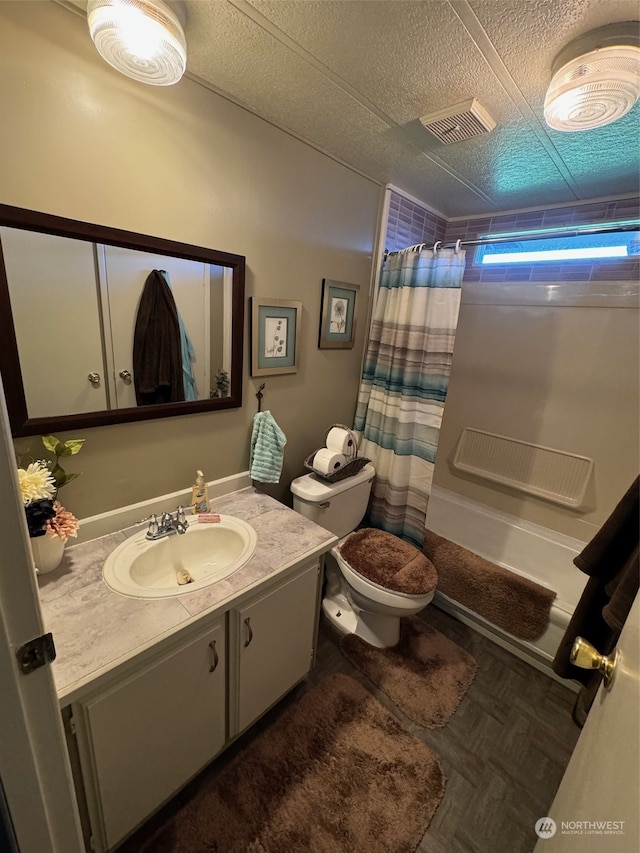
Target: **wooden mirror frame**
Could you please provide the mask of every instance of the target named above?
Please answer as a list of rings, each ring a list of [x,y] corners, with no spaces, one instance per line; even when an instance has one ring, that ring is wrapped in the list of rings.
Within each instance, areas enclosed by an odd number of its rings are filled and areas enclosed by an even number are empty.
[[[1,243],[0,252],[0,367],[12,433],[15,437],[128,422],[176,416],[207,411],[223,410],[240,407],[242,402],[244,314],[245,257],[238,255],[113,228],[83,222],[7,205],[0,204],[0,226],[4,226],[80,240],[197,261],[232,269],[232,311],[230,392],[228,397],[160,404],[47,417],[29,418],[11,306],[9,289]]]

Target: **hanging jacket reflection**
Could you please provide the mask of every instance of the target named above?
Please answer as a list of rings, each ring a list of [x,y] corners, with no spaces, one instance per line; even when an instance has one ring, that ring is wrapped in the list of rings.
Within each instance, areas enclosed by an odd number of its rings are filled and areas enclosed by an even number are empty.
[[[165,280],[158,270],[153,270],[147,277],[139,303],[134,332],[133,357],[134,384],[137,405],[145,405],[185,401],[182,373],[182,359],[178,313],[172,293]]]

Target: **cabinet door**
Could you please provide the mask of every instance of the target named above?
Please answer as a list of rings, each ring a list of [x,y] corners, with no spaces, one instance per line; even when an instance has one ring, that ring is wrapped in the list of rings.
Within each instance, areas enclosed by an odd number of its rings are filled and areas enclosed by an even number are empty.
[[[79,240],[3,227],[0,233],[29,418],[47,417],[104,410],[107,406],[105,371],[98,307],[94,249],[93,244]],[[87,377],[95,372],[101,378],[93,384]]]
[[[150,668],[86,704],[84,711],[93,758],[98,800],[102,815],[106,844],[109,849],[147,817],[213,758],[225,744],[225,638],[224,623],[221,619],[211,629]]]
[[[263,596],[256,598],[240,609],[233,611],[236,630],[235,637],[239,647],[238,653],[237,716],[238,732],[242,731],[308,673],[311,667],[317,622],[317,595],[319,568],[317,563],[286,583]]]

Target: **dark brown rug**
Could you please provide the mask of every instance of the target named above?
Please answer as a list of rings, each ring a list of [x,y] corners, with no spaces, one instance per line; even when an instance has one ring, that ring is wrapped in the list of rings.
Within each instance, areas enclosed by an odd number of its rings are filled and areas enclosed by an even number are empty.
[[[339,673],[329,676],[290,707],[217,774],[212,776],[192,799],[139,848],[140,853],[352,853],[409,853],[416,849],[444,794],[445,777],[437,759],[428,747],[404,730],[386,709],[355,680]]]
[[[433,532],[426,530],[423,551],[434,565],[438,574],[438,591],[458,602],[514,636],[527,640],[536,640],[542,635],[548,626],[551,607],[557,593],[491,562]]]
[[[391,698],[404,714],[417,724],[431,729],[443,727],[452,716],[475,676],[477,668],[476,660],[466,651],[417,617],[401,619],[400,640],[396,646],[384,649],[375,648],[354,634],[344,636],[339,645],[346,658]]]

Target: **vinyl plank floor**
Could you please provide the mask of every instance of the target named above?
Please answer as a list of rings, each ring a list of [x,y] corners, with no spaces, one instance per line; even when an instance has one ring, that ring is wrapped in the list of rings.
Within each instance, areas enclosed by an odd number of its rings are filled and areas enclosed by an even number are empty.
[[[331,672],[341,671],[360,681],[390,710],[412,734],[424,742],[438,755],[447,780],[445,795],[416,853],[531,853],[538,839],[534,831],[535,820],[547,813],[580,732],[571,717],[576,694],[438,608],[431,606],[423,612],[426,621],[472,654],[478,663],[477,675],[454,715],[444,728],[433,730],[424,729],[410,721],[383,692],[377,689],[343,657],[339,650],[339,639],[332,630],[323,626],[320,636],[317,667],[298,691],[308,689]]]
[[[576,694],[434,606],[425,609],[424,620],[475,656],[479,668],[475,679],[450,721],[441,729],[429,730],[416,725],[340,653],[338,635],[322,623],[319,637],[316,666],[307,678],[215,762],[216,768],[236,755],[285,708],[331,673],[342,672],[358,680],[388,708],[408,731],[428,745],[438,755],[447,781],[444,797],[416,853],[531,853],[537,840],[533,827],[537,819],[547,813],[580,732],[570,716]],[[189,786],[120,848],[121,853],[134,853],[146,836],[190,798]]]

